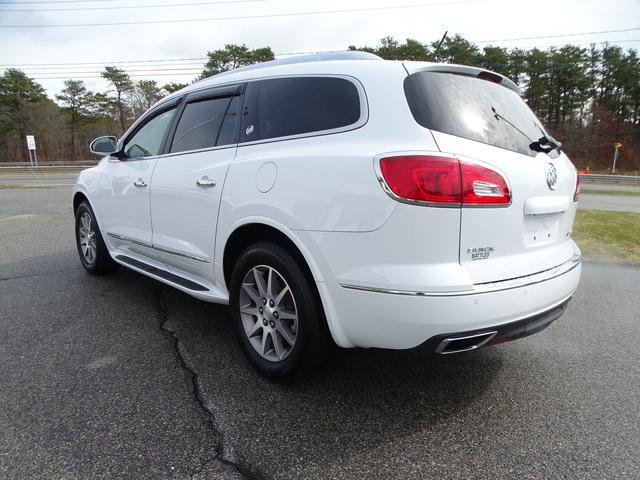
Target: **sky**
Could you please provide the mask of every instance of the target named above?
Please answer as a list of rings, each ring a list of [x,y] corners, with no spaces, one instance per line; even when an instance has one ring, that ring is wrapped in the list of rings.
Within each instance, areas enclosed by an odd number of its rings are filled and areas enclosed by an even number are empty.
[[[402,41],[409,37],[424,43],[438,40],[447,29],[450,35],[458,33],[482,47],[489,43],[506,47],[539,48],[570,43],[587,46],[592,42],[606,42],[640,50],[640,0],[395,0],[327,0],[303,1],[281,0],[42,0],[30,2],[19,0],[0,0],[0,72],[8,67],[20,68],[43,85],[51,97],[63,87],[63,78],[83,79],[90,90],[105,91],[108,85],[98,76],[105,65],[116,65],[128,71],[134,80],[153,79],[162,85],[168,82],[189,83],[201,71],[206,51],[222,48],[228,43],[245,44],[251,48],[270,46],[278,56],[292,53],[343,50],[350,46],[377,46],[381,38],[391,36]],[[163,23],[116,25],[112,23],[163,21]],[[549,37],[575,33],[582,35],[516,40],[523,37]],[[629,30],[587,35],[583,32]],[[146,63],[142,60],[168,60],[172,61]],[[54,25],[92,25],[54,27]]]

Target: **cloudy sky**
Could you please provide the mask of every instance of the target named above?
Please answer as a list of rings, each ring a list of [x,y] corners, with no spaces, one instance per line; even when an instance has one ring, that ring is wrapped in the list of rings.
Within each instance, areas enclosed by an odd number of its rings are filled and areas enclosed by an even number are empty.
[[[62,87],[63,78],[83,79],[91,90],[103,90],[105,85],[98,75],[103,66],[112,64],[125,68],[134,79],[151,78],[159,82],[190,82],[201,69],[206,51],[221,48],[227,43],[244,43],[251,48],[270,46],[279,55],[300,52],[343,50],[349,45],[377,45],[380,38],[390,35],[402,40],[412,38],[425,42],[437,40],[446,29],[452,34],[458,33],[482,46],[492,39],[493,44],[510,47],[544,47],[568,43],[586,45],[606,41],[627,48],[640,49],[640,0],[427,0],[333,0],[311,1],[274,0],[80,0],[40,1],[0,0],[0,70],[12,66],[22,69],[44,86],[51,96]],[[617,32],[593,34],[584,33],[612,30]],[[547,37],[522,40],[513,40],[521,37]],[[142,61],[168,59],[172,61],[148,62]],[[159,22],[137,24],[130,22]]]

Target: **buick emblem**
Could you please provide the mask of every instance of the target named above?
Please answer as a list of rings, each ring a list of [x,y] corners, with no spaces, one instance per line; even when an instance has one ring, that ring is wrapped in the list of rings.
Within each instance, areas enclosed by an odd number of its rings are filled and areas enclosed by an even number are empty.
[[[557,171],[554,165],[550,162],[545,165],[545,176],[547,184],[550,190],[554,190],[557,186]]]

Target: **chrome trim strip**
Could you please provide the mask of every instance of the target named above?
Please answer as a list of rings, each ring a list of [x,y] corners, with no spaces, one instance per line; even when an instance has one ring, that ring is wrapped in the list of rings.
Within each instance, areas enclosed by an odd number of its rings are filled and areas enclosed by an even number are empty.
[[[161,247],[156,246],[152,246],[153,249],[161,252],[175,255],[194,260],[199,261],[205,263],[211,263],[211,259],[204,257],[200,257],[179,252]]]
[[[110,232],[106,233],[111,237],[119,240],[126,241],[131,243],[149,248],[154,248],[151,244],[137,240],[121,235]]]
[[[168,249],[156,246],[121,235],[112,233],[113,232],[106,232],[109,236],[117,239],[156,250],[161,252],[175,255],[205,263],[211,263],[211,259],[206,257],[200,257],[183,253]]]
[[[492,283],[476,284],[473,290],[445,292],[433,292],[417,291],[399,290],[340,283],[340,286],[347,289],[378,293],[409,296],[430,297],[440,297],[465,296],[503,291],[529,286],[553,279],[570,272],[581,264],[581,257],[575,254],[570,260],[560,265],[547,270],[526,276]],[[539,279],[539,275],[555,270],[552,274]]]

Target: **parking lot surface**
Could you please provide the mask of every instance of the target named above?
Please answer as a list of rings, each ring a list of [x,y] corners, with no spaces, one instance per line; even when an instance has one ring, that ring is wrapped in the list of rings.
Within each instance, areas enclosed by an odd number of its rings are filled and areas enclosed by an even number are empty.
[[[539,335],[462,356],[432,357],[399,352],[340,350],[327,370],[297,386],[282,386],[265,381],[251,370],[233,339],[226,307],[207,304],[123,268],[110,277],[91,277],[81,269],[75,250],[69,187],[0,191],[0,408],[0,478],[312,478],[639,478],[640,466],[640,266],[586,263],[580,287],[565,316]]]

